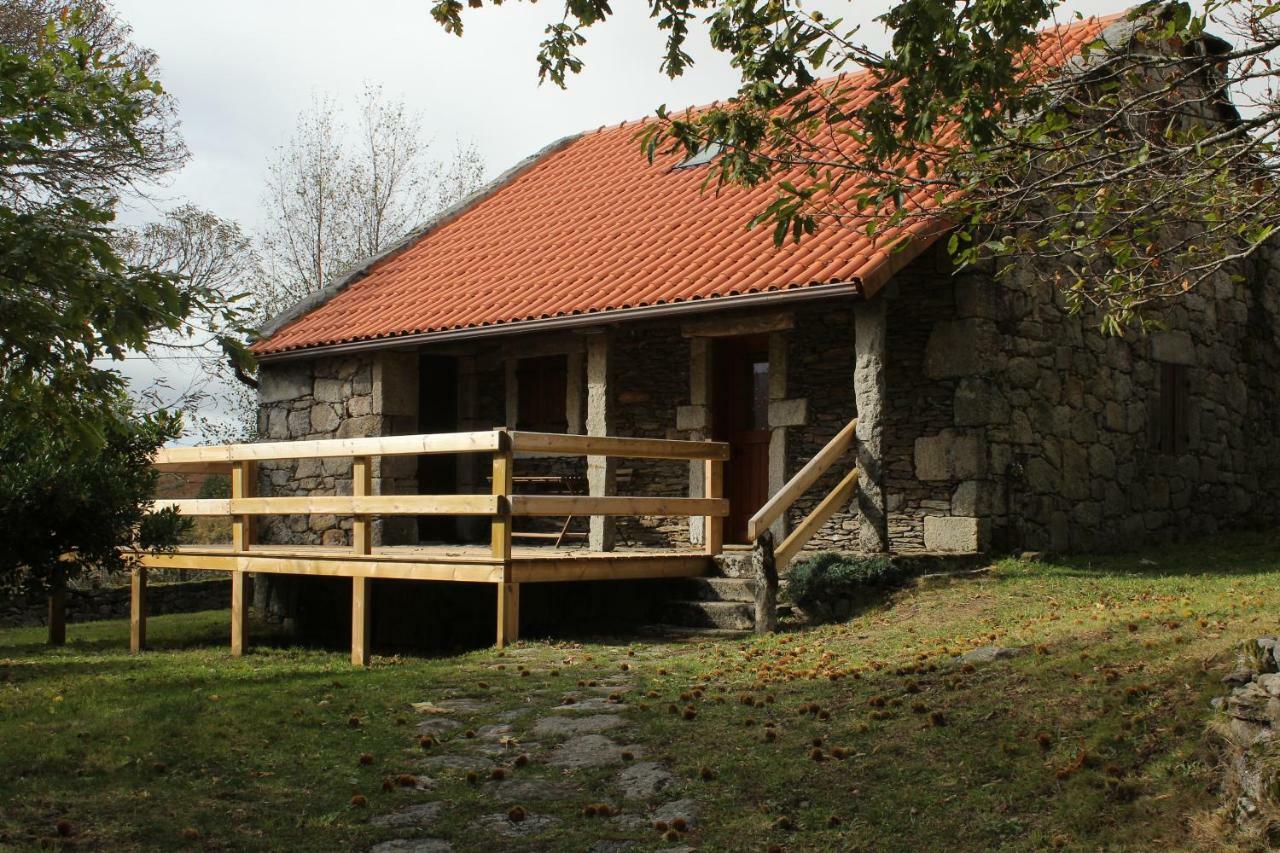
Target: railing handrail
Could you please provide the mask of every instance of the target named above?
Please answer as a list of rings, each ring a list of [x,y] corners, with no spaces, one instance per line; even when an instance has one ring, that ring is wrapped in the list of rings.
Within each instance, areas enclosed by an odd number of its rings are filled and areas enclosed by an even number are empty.
[[[227,465],[238,462],[253,462],[289,459],[416,455],[493,452],[501,448],[503,430],[356,438],[321,439],[186,447],[161,448],[155,455],[152,465],[163,470],[190,466]]]
[[[852,445],[858,420],[854,418],[844,427],[749,519],[747,534],[749,540],[754,541],[792,506],[845,452]]]
[[[513,452],[532,452],[545,454],[677,460],[701,460],[724,461],[729,459],[730,449],[726,442],[683,440],[534,432],[516,430],[509,432]]]
[[[192,469],[203,471],[221,470],[234,463],[292,459],[419,455],[493,452],[502,448],[505,435],[513,451],[563,455],[589,455],[677,460],[708,460],[723,461],[729,459],[729,446],[723,442],[530,432],[500,428],[495,430],[355,438],[323,439],[162,448],[154,456],[153,465],[161,470]]]
[[[693,441],[512,431],[501,428],[488,431],[169,448],[158,451],[153,464],[163,470],[233,472],[232,497],[219,499],[162,499],[151,502],[154,510],[172,507],[185,516],[230,516],[244,524],[250,516],[308,514],[351,515],[361,523],[370,516],[403,515],[532,516],[610,516],[651,515],[702,516],[718,525],[730,508],[714,484],[705,497],[681,497],[516,495],[510,486],[509,460],[518,452],[549,454],[701,461],[717,469],[729,455],[729,446],[724,442]],[[369,463],[372,456],[434,454],[445,453],[490,453],[504,473],[494,481],[491,494],[407,495],[369,495]],[[353,495],[254,496],[253,465],[264,460],[349,457],[353,462]]]

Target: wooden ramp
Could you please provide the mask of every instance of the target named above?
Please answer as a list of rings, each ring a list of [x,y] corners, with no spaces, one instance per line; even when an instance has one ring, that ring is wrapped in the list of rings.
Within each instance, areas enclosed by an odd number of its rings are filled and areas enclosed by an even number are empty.
[[[496,430],[488,432],[173,448],[160,451],[154,463],[159,469],[180,472],[228,472],[231,476],[231,498],[157,501],[156,508],[173,506],[183,515],[232,517],[232,541],[226,545],[185,546],[164,554],[139,553],[132,583],[131,648],[136,652],[145,647],[147,569],[226,571],[232,575],[232,654],[243,654],[248,642],[245,575],[251,572],[352,578],[352,662],[360,666],[368,661],[370,637],[369,581],[376,579],[486,583],[496,586],[497,612],[496,644],[500,647],[518,638],[520,584],[688,577],[710,574],[713,557],[721,551],[723,518],[728,514],[728,503],[722,496],[722,467],[729,450],[724,443],[549,434]],[[552,496],[513,494],[513,465],[518,452],[702,461],[705,467],[703,497]],[[571,551],[511,545],[513,516],[704,516],[705,546],[700,550],[655,550]],[[372,456],[483,452],[492,456],[491,495],[372,495]],[[352,496],[255,497],[256,463],[265,460],[346,456],[352,463]],[[477,515],[490,517],[490,544],[477,546],[438,545],[373,547],[369,518],[379,515]],[[254,520],[261,515],[311,513],[353,515],[351,547],[261,545],[254,541]]]

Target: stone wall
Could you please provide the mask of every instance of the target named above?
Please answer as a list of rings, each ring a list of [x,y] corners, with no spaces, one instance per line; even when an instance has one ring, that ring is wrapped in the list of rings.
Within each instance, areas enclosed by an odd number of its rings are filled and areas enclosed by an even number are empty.
[[[1249,837],[1265,842],[1266,849],[1274,849],[1280,838],[1280,718],[1280,636],[1264,636],[1243,644],[1236,671],[1224,680],[1234,688],[1227,696],[1214,698],[1212,705],[1222,716],[1210,733],[1224,748],[1221,764],[1224,773],[1221,788],[1226,801],[1223,806],[1245,839]]]
[[[259,397],[259,432],[265,440],[297,440],[362,437],[414,433],[417,421],[418,374],[416,353],[380,352],[374,355],[323,358],[263,364]],[[258,489],[263,496],[351,495],[351,459],[274,460],[259,465]],[[256,532],[259,543],[349,545],[352,518],[327,515],[265,516]],[[373,494],[404,494],[417,492],[416,460],[412,458],[375,458],[373,473]],[[412,518],[379,518],[373,522],[374,544],[416,542],[416,529]]]
[[[1273,369],[1280,355],[1274,318],[1280,279],[1267,263],[1241,271],[1243,280],[1234,282],[1226,273],[1169,303],[1154,317],[1161,330],[1106,338],[1096,331],[1099,318],[1088,312],[1072,315],[1048,277],[1019,264],[998,275],[994,285],[957,283],[957,310],[979,339],[998,341],[981,372],[964,378],[956,396],[956,416],[984,431],[990,448],[986,476],[968,483],[977,511],[989,513],[994,544],[1065,552],[1133,547],[1143,542],[1200,535],[1256,523],[1274,523],[1276,461],[1273,456],[1279,376]],[[1177,452],[1162,452],[1155,433],[1163,363],[1185,365],[1188,398],[1185,446]]]
[[[614,434],[625,437],[686,439],[688,434],[677,429],[677,408],[690,400],[690,341],[682,335],[678,324],[639,324],[614,330],[610,353],[614,388],[611,398]],[[689,468],[687,463],[669,460],[619,459],[617,465],[619,475],[618,494],[653,496],[686,497],[690,492]],[[690,542],[688,517],[620,517],[617,522],[620,543],[688,547]]]
[[[807,306],[795,312],[795,328],[787,334],[787,398],[804,401],[803,422],[790,426],[775,426],[786,433],[786,479],[790,479],[854,417],[854,325],[852,309],[846,301]],[[852,507],[836,512],[806,547],[806,551],[853,548],[857,546],[856,508]],[[834,465],[788,512],[788,530],[801,521],[840,481],[856,462],[851,451],[840,464]]]
[[[211,580],[148,584],[147,591],[147,609],[150,616],[226,609],[230,607],[231,588],[229,578],[220,578]],[[69,587],[66,596],[66,617],[68,623],[130,618],[131,592],[129,586],[103,586],[85,588]],[[33,627],[47,624],[48,602],[45,596],[10,597],[0,602],[0,627]]]
[[[1072,313],[1047,273],[1021,264],[949,275],[946,256],[934,249],[899,273],[890,289],[887,453],[890,528],[895,550],[963,551],[1016,548],[1080,551],[1124,548],[1163,538],[1209,534],[1221,529],[1276,521],[1270,508],[1280,493],[1275,450],[1280,403],[1280,344],[1275,318],[1280,305],[1280,278],[1269,254],[1243,271],[1239,282],[1224,275],[1171,302],[1153,317],[1159,330],[1108,337],[1098,332],[1099,318],[1090,312]],[[1175,453],[1160,451],[1154,434],[1162,363],[1186,365],[1189,402],[1185,446]]]

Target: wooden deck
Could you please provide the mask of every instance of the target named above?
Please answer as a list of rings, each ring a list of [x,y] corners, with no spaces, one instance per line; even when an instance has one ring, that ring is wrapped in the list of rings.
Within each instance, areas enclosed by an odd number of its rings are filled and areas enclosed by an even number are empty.
[[[501,429],[481,432],[172,448],[158,452],[155,467],[176,472],[229,472],[230,498],[156,501],[156,509],[170,507],[183,515],[231,517],[231,544],[183,547],[164,554],[139,553],[132,581],[131,649],[138,651],[145,647],[147,570],[154,569],[225,571],[232,575],[231,653],[241,655],[248,646],[247,576],[260,573],[342,577],[352,580],[352,663],[367,664],[371,637],[370,582],[381,579],[493,584],[496,591],[496,644],[501,647],[519,637],[520,584],[686,577],[708,574],[722,545],[722,524],[730,508],[723,496],[723,465],[730,452],[725,443],[534,433]],[[677,497],[528,495],[516,493],[514,469],[518,453],[678,460],[704,464],[702,496]],[[513,546],[511,521],[518,516],[674,516],[702,517],[705,543],[700,551],[630,549],[601,552]],[[478,453],[492,458],[489,495],[374,495],[372,471],[375,457]],[[373,547],[373,516],[445,515],[489,517],[490,541],[486,545]],[[351,461],[351,495],[255,496],[258,462],[302,458],[345,458]],[[351,545],[344,547],[281,546],[255,542],[256,519],[262,516],[318,513],[352,516]]]
[[[509,567],[502,560],[495,560],[488,545],[433,545],[373,547],[369,554],[353,557],[350,548],[328,548],[320,546],[251,546],[248,552],[237,552],[229,545],[185,546],[170,554],[140,556],[142,566],[149,568],[353,577],[384,579],[486,583],[532,583],[690,577],[708,574],[713,559],[704,552],[649,549],[623,549],[606,552],[556,549],[544,546],[512,546]]]

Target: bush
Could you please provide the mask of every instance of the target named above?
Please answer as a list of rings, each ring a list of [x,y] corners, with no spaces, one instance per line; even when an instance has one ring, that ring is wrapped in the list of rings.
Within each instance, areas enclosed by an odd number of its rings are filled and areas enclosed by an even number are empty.
[[[786,574],[786,596],[808,613],[820,619],[844,618],[858,602],[897,584],[902,578],[902,572],[888,556],[860,557],[834,552],[821,552],[794,563]]]

